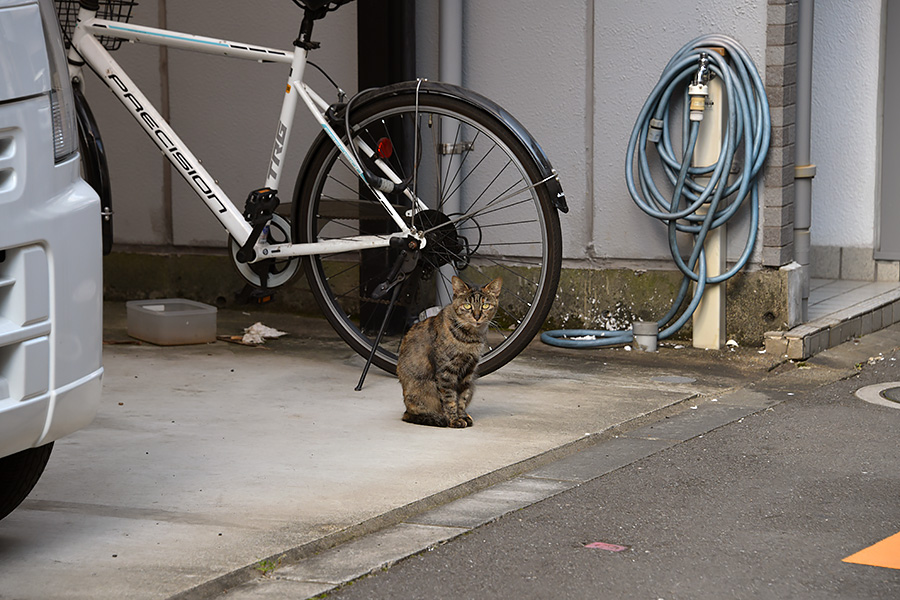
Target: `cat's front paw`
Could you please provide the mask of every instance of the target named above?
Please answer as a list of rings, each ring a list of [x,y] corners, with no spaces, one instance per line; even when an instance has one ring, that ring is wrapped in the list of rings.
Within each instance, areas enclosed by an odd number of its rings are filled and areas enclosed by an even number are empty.
[[[473,419],[468,414],[464,414],[461,418],[464,420],[469,427],[473,426]]]
[[[453,428],[464,428],[471,424],[471,419],[466,420],[465,418],[457,418],[450,422],[449,426]]]

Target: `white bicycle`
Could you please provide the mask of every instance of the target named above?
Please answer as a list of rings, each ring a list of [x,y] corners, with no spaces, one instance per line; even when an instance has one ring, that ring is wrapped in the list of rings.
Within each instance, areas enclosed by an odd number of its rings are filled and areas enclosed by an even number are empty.
[[[569,210],[559,180],[539,144],[510,114],[490,100],[460,87],[422,80],[366,90],[346,101],[338,87],[338,101],[330,104],[304,82],[308,53],[319,45],[311,40],[314,23],[350,0],[292,0],[304,12],[294,50],[282,50],[130,24],[134,1],[56,0],[58,15],[68,42],[70,73],[75,87],[85,176],[102,197],[105,251],[111,246],[111,199],[105,153],[96,123],[80,90],[86,65],[106,84],[227,230],[236,268],[249,283],[263,290],[272,290],[292,279],[302,262],[311,291],[331,325],[352,348],[386,371],[394,373],[401,335],[415,322],[450,300],[450,278],[456,274],[476,286],[502,275],[503,295],[479,372],[495,371],[518,354],[541,328],[555,297],[561,266],[561,236],[558,213]],[[241,212],[110,54],[123,40],[291,66],[264,186],[250,193]],[[299,100],[323,129],[307,152],[293,191],[291,223],[276,213],[287,145]]]

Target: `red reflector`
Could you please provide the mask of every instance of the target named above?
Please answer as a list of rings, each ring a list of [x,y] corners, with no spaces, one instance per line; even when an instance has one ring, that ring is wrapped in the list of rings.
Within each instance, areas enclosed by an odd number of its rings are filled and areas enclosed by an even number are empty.
[[[376,151],[378,156],[383,159],[387,159],[391,157],[393,153],[393,147],[392,143],[389,138],[385,138],[380,139],[377,144]]]

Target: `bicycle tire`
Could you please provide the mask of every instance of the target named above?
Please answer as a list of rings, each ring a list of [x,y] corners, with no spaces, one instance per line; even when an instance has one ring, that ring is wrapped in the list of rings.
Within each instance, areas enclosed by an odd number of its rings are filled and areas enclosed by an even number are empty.
[[[486,107],[460,89],[448,94],[446,85],[439,92],[411,87],[352,107],[349,124],[356,137],[374,148],[384,139],[393,152],[384,159],[402,179],[410,177],[415,163],[417,194],[431,209],[416,216],[419,230],[445,225],[426,236],[427,242],[416,270],[403,282],[392,323],[373,358],[373,364],[395,375],[396,357],[403,333],[428,310],[449,301],[435,289],[449,285],[450,274],[457,274],[470,284],[483,285],[499,275],[505,279],[498,312],[489,330],[487,348],[478,369],[482,376],[499,368],[517,356],[539,331],[555,298],[561,267],[561,232],[554,192],[560,189],[546,184],[548,166],[535,161],[533,139],[523,139],[521,125],[514,129],[497,116],[496,106]],[[351,235],[388,234],[398,230],[331,141],[323,133],[308,156],[295,191],[293,227],[295,238],[304,243]],[[342,254],[311,256],[303,260],[307,281],[322,312],[343,340],[362,356],[368,357],[382,320],[387,299],[371,300],[370,291],[385,279],[397,250],[377,249]],[[388,198],[402,216],[410,204],[402,194],[392,194]],[[447,209],[448,198],[458,197],[466,210]],[[363,161],[372,172],[378,172],[373,162],[364,156]],[[435,132],[445,126],[444,139]],[[445,221],[460,219],[450,227]]]

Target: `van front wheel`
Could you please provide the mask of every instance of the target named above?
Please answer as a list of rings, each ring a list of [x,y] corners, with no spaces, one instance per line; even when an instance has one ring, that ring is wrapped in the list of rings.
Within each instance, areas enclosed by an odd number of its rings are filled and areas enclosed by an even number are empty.
[[[43,472],[48,461],[53,446],[53,442],[37,448],[27,449],[0,459],[0,519],[4,518],[20,504],[32,490]]]

